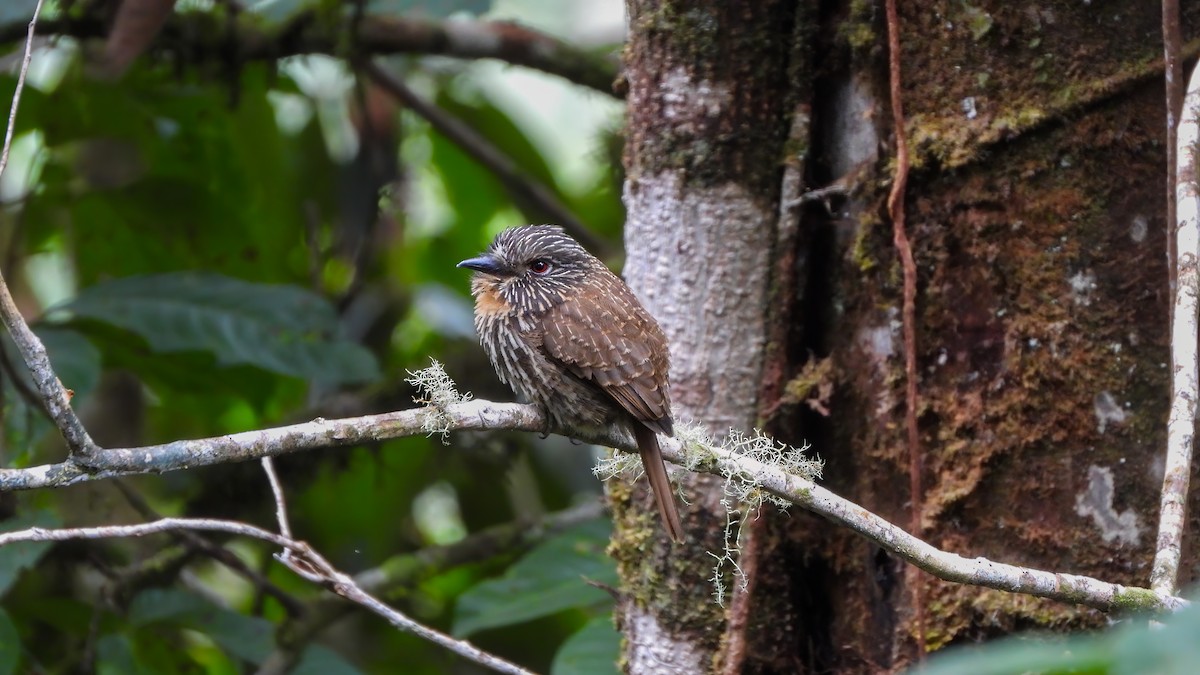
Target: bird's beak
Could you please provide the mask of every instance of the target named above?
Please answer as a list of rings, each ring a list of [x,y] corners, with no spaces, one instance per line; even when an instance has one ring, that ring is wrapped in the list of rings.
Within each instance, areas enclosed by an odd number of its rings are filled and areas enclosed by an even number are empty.
[[[501,276],[504,271],[503,265],[495,258],[489,255],[483,255],[478,257],[465,260],[455,266],[459,268],[464,268],[496,276]]]

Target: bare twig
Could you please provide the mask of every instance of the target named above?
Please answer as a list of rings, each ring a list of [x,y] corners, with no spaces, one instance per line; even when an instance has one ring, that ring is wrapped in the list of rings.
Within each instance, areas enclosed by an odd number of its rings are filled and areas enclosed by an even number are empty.
[[[180,530],[172,533],[178,540],[190,548],[216,561],[249,581],[262,592],[276,599],[290,616],[297,616],[304,609],[299,601],[258,572],[252,569],[235,554],[222,546],[191,530]],[[159,520],[162,516],[153,509],[139,493],[120,479],[114,481],[115,486],[134,509],[146,520]]]
[[[53,487],[116,476],[172,471],[327,447],[346,446],[429,433],[427,424],[433,414],[438,428],[444,431],[498,429],[543,432],[550,424],[536,406],[473,400],[432,409],[422,408],[364,417],[315,421],[298,425],[129,449],[107,449],[102,456],[112,460],[112,466],[91,473],[80,469],[71,461],[25,469],[0,469],[0,490]],[[753,478],[767,491],[852,530],[911,563],[942,579],[1086,605],[1100,610],[1172,611],[1187,603],[1171,594],[1104,582],[1094,578],[1050,572],[992,562],[983,558],[967,559],[936,548],[861,507],[801,477],[717,447],[693,445],[685,449],[677,439],[659,438],[665,458],[681,464],[691,461],[697,472],[725,475],[733,470]],[[633,439],[615,429],[568,431],[572,437],[632,452],[637,451]],[[697,452],[708,458],[697,463]],[[7,541],[0,534],[0,546]]]
[[[601,250],[606,246],[544,185],[527,176],[514,162],[494,145],[471,127],[415,94],[402,82],[377,65],[369,62],[363,64],[363,70],[384,90],[428,122],[435,129],[496,176],[517,202],[533,211],[542,213],[553,222],[562,226],[565,230],[591,250]]]
[[[517,554],[553,535],[575,525],[601,516],[604,512],[598,500],[552,514],[533,522],[517,521],[495,526],[472,534],[457,542],[393,556],[376,567],[355,575],[355,582],[365,591],[386,599],[397,590],[405,592],[432,576],[459,566],[491,558],[501,554]],[[257,675],[281,675],[290,672],[301,652],[322,630],[348,615],[355,607],[341,596],[331,595],[315,600],[298,621],[280,634],[285,638],[259,669]]]
[[[888,200],[889,216],[893,223],[894,245],[901,260],[903,272],[903,302],[902,315],[905,363],[906,399],[905,423],[907,435],[911,505],[910,531],[918,536],[922,529],[922,486],[923,460],[917,424],[917,360],[915,307],[917,272],[911,245],[907,235],[905,221],[905,193],[909,170],[908,146],[901,90],[899,23],[896,0],[886,0],[886,19],[888,34],[890,98],[896,148],[896,173]],[[923,658],[925,651],[925,616],[923,584],[918,574],[912,574],[911,579],[915,617],[918,655]]]
[[[1186,520],[1186,505],[1195,435],[1198,375],[1197,314],[1200,303],[1200,276],[1196,267],[1200,254],[1200,189],[1197,184],[1197,144],[1200,140],[1200,67],[1192,72],[1178,130],[1178,169],[1175,198],[1178,222],[1175,231],[1178,255],[1176,276],[1178,283],[1172,314],[1172,399],[1169,416],[1164,479],[1161,497],[1160,518],[1155,560],[1151,575],[1151,588],[1157,592],[1170,594],[1176,591],[1182,536]]]
[[[267,456],[260,460],[271,488],[276,507],[276,516],[280,531],[283,536],[291,538],[292,534],[288,518],[285,496],[271,457]]]
[[[33,528],[0,534],[0,546],[22,541],[58,541],[137,537],[180,530],[218,531],[254,538],[277,545],[289,552],[283,563],[302,577],[319,584],[383,617],[396,627],[413,633],[474,662],[500,672],[518,675],[527,675],[531,672],[482,650],[465,641],[458,640],[421,624],[381,602],[361,589],[352,578],[333,567],[326,559],[303,542],[241,522],[211,519],[164,518],[150,523],[96,527],[47,529]]]
[[[70,404],[71,395],[54,374],[44,345],[28,326],[21,314],[2,275],[0,275],[0,315],[29,370],[47,411],[64,438],[71,454],[83,464],[95,456],[99,449],[75,414]],[[24,53],[12,101],[0,159],[0,176],[7,167],[19,104],[31,60],[35,31],[43,0],[38,0],[28,27]]]

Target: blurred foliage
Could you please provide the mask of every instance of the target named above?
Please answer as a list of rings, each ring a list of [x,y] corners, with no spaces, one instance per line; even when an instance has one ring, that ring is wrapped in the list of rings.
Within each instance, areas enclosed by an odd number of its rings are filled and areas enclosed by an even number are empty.
[[[925,675],[1019,675],[1025,673],[1039,673],[1045,675],[1188,675],[1197,672],[1200,656],[1200,605],[1194,604],[1173,615],[1158,618],[1159,624],[1144,617],[1123,619],[1118,626],[1097,635],[1082,635],[1064,639],[1060,636],[1022,636],[1004,639],[980,646],[958,647],[934,656],[929,664],[909,672]]]
[[[12,161],[0,182],[0,267],[93,436],[104,446],[127,447],[412,406],[404,372],[439,358],[463,390],[507,399],[474,341],[467,275],[454,263],[479,252],[499,229],[527,221],[500,183],[456,147],[331,57],[296,57],[277,64],[208,62],[153,47],[118,80],[95,78],[89,61],[97,45],[64,39],[41,46],[22,99]],[[286,645],[298,673],[399,672],[479,672],[479,668],[364,613],[354,613],[300,644],[288,642],[299,618],[254,583],[171,537],[12,546],[0,550],[0,675],[13,672],[228,673],[249,671]],[[528,434],[401,439],[366,447],[306,453],[279,459],[295,532],[345,571],[378,573],[389,558],[462,540],[489,526],[536,518],[599,495],[587,452]],[[584,580],[615,584],[614,566],[604,554],[610,525],[596,520],[547,538],[526,550],[494,551],[425,571],[382,597],[419,621],[474,642],[534,670],[563,674],[615,672],[618,643],[608,594]],[[621,223],[619,137],[603,124],[578,127],[576,150],[548,152],[543,120],[500,94],[505,78],[477,64],[411,57],[388,62],[414,89],[494,142],[525,174],[542,182],[615,250]],[[259,466],[251,463],[131,479],[124,484],[158,514],[233,518],[264,525],[273,522],[273,504]],[[0,497],[0,530],[136,522],[147,517],[107,481],[72,488]],[[16,468],[62,460],[62,444],[43,417],[20,359],[6,337],[3,348],[0,462]],[[258,542],[224,539],[225,548],[302,606],[326,595],[271,560],[272,550]],[[369,1],[367,12],[429,18],[489,11],[490,2]],[[245,20],[271,25],[305,10],[345,5],[317,0],[247,2]],[[27,21],[35,2],[0,3],[0,24]],[[562,154],[588,157],[584,180],[563,178]],[[225,3],[179,2],[175,10],[223,15]],[[50,17],[104,3],[48,2]],[[0,76],[0,101],[11,101],[16,77]],[[537,15],[568,12],[570,4],[548,3]],[[584,105],[590,98],[563,96],[561,105]]]

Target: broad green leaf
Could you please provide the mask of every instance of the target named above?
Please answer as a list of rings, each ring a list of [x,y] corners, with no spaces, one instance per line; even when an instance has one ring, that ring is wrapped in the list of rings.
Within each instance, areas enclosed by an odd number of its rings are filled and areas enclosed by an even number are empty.
[[[33,566],[51,546],[51,542],[18,542],[0,547],[0,596],[7,592],[22,570]],[[56,527],[62,523],[56,514],[48,510],[38,510],[25,513],[0,523],[0,532],[10,532],[35,527]]]
[[[198,596],[179,591],[164,589],[147,589],[137,595],[131,603],[128,612],[128,623],[135,628],[158,622],[181,622],[191,617],[197,616],[213,607],[210,602]]]
[[[4,609],[0,607],[0,675],[9,675],[15,672],[20,662],[21,650],[21,643],[19,634],[12,620]]]
[[[1200,632],[1200,605],[1194,604],[1173,615],[1162,618],[1163,625],[1153,627],[1143,618],[1128,618],[1117,628],[1100,633],[1069,637],[1016,636],[981,645],[956,647],[933,656],[928,665],[918,669],[922,675],[956,675],[960,673],[975,675],[1009,675],[1013,673],[1135,675],[1150,673],[1157,675],[1192,675],[1200,662],[1200,641],[1195,639]]]
[[[453,630],[456,635],[463,636],[486,629],[517,624],[572,608],[593,606],[612,601],[610,595],[586,583],[584,578],[615,586],[618,581],[614,562],[604,554],[611,532],[611,523],[606,520],[596,520],[578,526],[541,544],[508,569],[501,578],[484,581],[466,592],[458,599]]]
[[[607,614],[591,620],[581,629],[565,641],[556,654],[551,667],[551,675],[619,675],[620,671],[616,666],[620,653],[620,634],[613,628],[612,617]]]
[[[370,381],[380,375],[373,355],[359,345],[339,337],[338,317],[327,301],[297,286],[257,284],[209,273],[176,273],[149,276],[129,277],[97,284],[83,290],[75,299],[56,309],[68,310],[75,315],[119,327],[142,336],[156,352],[202,351],[212,353],[220,365],[249,364],[273,372],[331,384]]]
[[[163,589],[149,589],[139,594],[132,603],[129,612],[129,622],[136,627],[162,622],[189,628],[205,634],[230,654],[254,663],[260,663],[270,652],[273,646],[273,625],[264,619],[249,616],[217,606],[202,598],[182,591]]]
[[[336,653],[329,649],[320,645],[309,646],[302,654],[299,663],[290,671],[291,675],[360,675],[360,671]]]
[[[97,641],[96,648],[97,660],[96,669],[97,675],[139,675],[146,671],[138,665],[133,649],[126,635],[112,634],[103,637]]]

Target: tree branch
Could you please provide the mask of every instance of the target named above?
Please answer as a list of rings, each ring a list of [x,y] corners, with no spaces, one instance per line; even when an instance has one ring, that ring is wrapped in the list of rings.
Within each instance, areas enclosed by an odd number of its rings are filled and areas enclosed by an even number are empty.
[[[604,512],[599,502],[595,501],[549,515],[539,521],[530,522],[518,521],[501,524],[469,535],[457,542],[393,556],[375,567],[355,575],[354,580],[364,591],[387,599],[397,589],[407,592],[423,581],[437,574],[465,564],[487,559],[503,553],[518,553],[549,537],[575,525],[601,516]],[[257,675],[281,675],[290,671],[301,652],[321,631],[349,614],[355,606],[339,596],[329,595],[314,600],[296,622],[281,631],[280,645],[260,666]]]
[[[366,16],[359,22],[337,22],[305,10],[277,29],[257,28],[249,19],[230,24],[235,35],[216,29],[211,14],[199,12],[172,15],[154,45],[194,57],[225,58],[230,42],[237,42],[242,60],[272,61],[287,56],[316,53],[340,56],[349,43],[358,54],[379,56],[396,54],[437,55],[463,59],[490,58],[556,75],[576,84],[618,97],[612,86],[620,69],[617,59],[609,54],[592,53],[547,34],[509,22],[468,20],[431,20],[417,18]],[[65,18],[45,23],[43,33],[70,36],[82,39],[104,37],[105,24],[95,17],[82,19]],[[16,41],[23,33],[23,23],[0,24],[0,44]],[[355,34],[346,35],[348,26]]]
[[[494,175],[509,192],[518,205],[535,212],[542,212],[554,223],[562,226],[566,231],[592,251],[602,250],[605,246],[546,186],[528,177],[512,160],[472,127],[418,96],[399,80],[374,63],[363,63],[363,69],[383,90],[424,119],[439,133],[444,136]]]
[[[2,274],[0,274],[0,318],[8,329],[15,345],[30,372],[47,412],[63,436],[72,457],[84,463],[96,455],[98,448],[70,406],[71,395],[54,374],[44,345],[28,326],[16,305]],[[32,47],[38,18],[43,0],[38,0],[32,18],[28,24],[24,52],[12,101],[0,159],[0,177],[7,167],[21,95],[32,56]]]
[[[98,457],[105,466],[90,473],[69,458],[63,463],[28,468],[0,470],[0,490],[56,487],[122,475],[164,472],[336,446],[347,446],[435,432],[503,429],[542,432],[549,423],[536,406],[475,400],[340,420],[317,420],[307,423],[204,439],[178,441],[162,445],[107,450]],[[1104,611],[1125,610],[1158,611],[1179,609],[1187,602],[1164,592],[1113,584],[1088,577],[1037,570],[999,563],[982,558],[968,559],[934,547],[859,506],[802,477],[720,447],[693,443],[686,447],[677,439],[659,438],[665,458],[698,472],[749,477],[766,491],[850,529],[922,569],[944,580],[1077,603]],[[615,428],[596,434],[567,433],[581,440],[635,452],[634,440]],[[12,535],[0,535],[0,545],[9,542]]]
[[[1197,146],[1200,138],[1200,67],[1192,72],[1177,133],[1178,145],[1177,155],[1178,165],[1175,198],[1177,223],[1173,223],[1177,254],[1171,338],[1172,360],[1172,398],[1168,422],[1168,433],[1156,555],[1151,575],[1151,588],[1160,593],[1170,594],[1176,591],[1183,531],[1186,521],[1186,505],[1195,435],[1198,377],[1197,313],[1200,308],[1200,274],[1196,268],[1200,256],[1200,189],[1197,184]]]
[[[341,596],[374,612],[399,629],[414,633],[467,659],[500,672],[515,675],[531,675],[530,671],[479,649],[466,641],[458,640],[419,623],[381,602],[365,591],[350,577],[337,569],[305,543],[241,522],[211,519],[164,518],[157,521],[142,524],[58,529],[35,528],[0,534],[0,546],[22,541],[65,541],[70,540],[138,537],[181,530],[217,531],[259,539],[282,547],[287,555],[280,558],[283,563],[303,578],[322,585]]]

